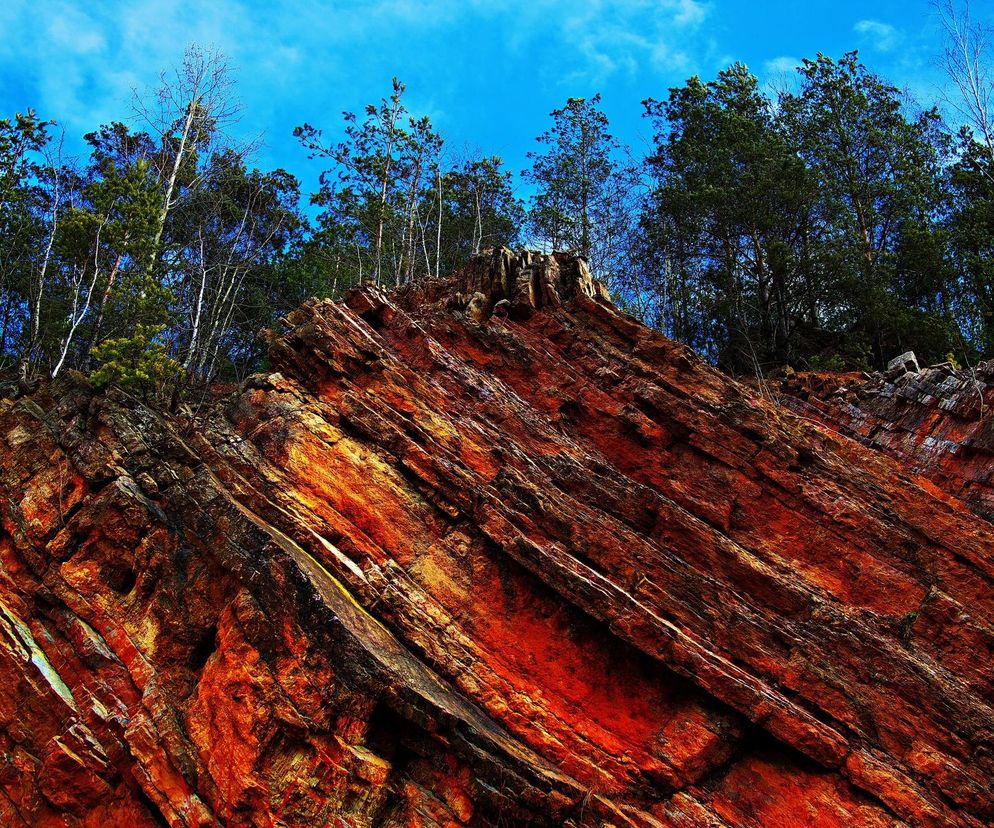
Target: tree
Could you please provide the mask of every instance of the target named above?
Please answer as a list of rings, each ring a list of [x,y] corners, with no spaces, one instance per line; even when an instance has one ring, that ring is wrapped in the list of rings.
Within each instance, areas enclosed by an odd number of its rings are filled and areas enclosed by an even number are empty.
[[[162,241],[170,214],[184,199],[190,197],[205,181],[198,168],[198,160],[221,148],[228,137],[228,131],[239,119],[240,107],[233,95],[234,81],[225,57],[217,51],[206,51],[194,44],[186,49],[182,63],[170,73],[162,72],[159,86],[147,100],[136,93],[134,97],[134,113],[151,131],[162,147],[153,160],[164,195],[155,226],[149,255],[148,270],[155,269],[162,252]],[[239,155],[247,155],[249,147],[238,149]]]
[[[144,268],[152,249],[157,218],[161,207],[161,195],[150,163],[135,150],[149,145],[147,136],[132,136],[124,126],[117,123],[100,135],[92,134],[87,137],[94,149],[93,162],[86,180],[80,185],[78,203],[68,211],[58,240],[62,274],[61,293],[64,321],[59,345],[50,374],[57,376],[74,353],[73,363],[80,367],[88,363],[91,351],[109,331],[111,336],[132,336],[139,325],[164,324],[168,316],[168,296]],[[111,136],[125,145],[109,153]]]
[[[852,51],[836,62],[824,56],[802,62],[800,92],[780,99],[784,122],[799,153],[816,176],[824,220],[827,226],[826,251],[845,283],[842,294],[849,300],[847,311],[854,319],[849,332],[864,339],[878,364],[884,364],[892,352],[916,344],[920,351],[943,355],[950,346],[949,331],[941,323],[943,297],[936,292],[942,275],[915,273],[906,269],[909,259],[898,255],[914,237],[921,243],[931,231],[943,200],[942,165],[948,150],[935,109],[909,114],[911,103],[900,91],[868,70]],[[926,330],[935,332],[936,336],[924,336]]]
[[[965,343],[972,344],[970,358],[994,354],[994,161],[985,144],[975,139],[973,131],[965,126],[959,136],[958,158],[950,170],[950,208],[944,228],[948,234],[950,263],[958,277],[952,312],[963,331]]]
[[[364,108],[365,119],[360,123],[357,113],[344,112],[346,139],[334,146],[324,143],[321,130],[307,124],[297,127],[293,133],[312,156],[328,159],[335,165],[322,174],[320,191],[312,197],[312,202],[324,208],[318,219],[320,231],[327,242],[338,248],[331,254],[339,264],[351,258],[354,263],[352,281],[361,281],[367,274],[379,285],[392,270],[395,285],[413,279],[417,258],[424,250],[420,204],[425,186],[437,178],[442,142],[427,117],[414,118],[401,103],[405,85],[394,77],[391,96]]]
[[[599,93],[591,98],[569,98],[565,106],[552,112],[553,127],[536,139],[545,149],[527,154],[532,160],[532,167],[522,173],[524,179],[536,188],[529,210],[529,222],[532,232],[555,249],[568,248],[587,258],[594,272],[606,278],[610,274],[613,245],[624,217],[622,207],[626,188],[631,184],[631,177],[618,159],[622,148],[610,133],[607,116],[598,108],[601,100]]]
[[[683,87],[672,89],[667,101],[645,100],[646,115],[654,125],[656,148],[648,160],[656,185],[642,217],[649,245],[661,273],[653,290],[661,320],[671,334],[690,343],[730,369],[756,371],[794,358],[800,349],[799,339],[805,327],[817,324],[817,304],[811,279],[813,226],[814,182],[778,123],[771,102],[760,92],[758,82],[743,64],[735,64],[707,84],[695,76]]]
[[[923,356],[942,358],[956,342],[954,282],[946,256],[947,239],[940,221],[946,209],[946,144],[935,110],[915,111],[906,96],[867,70],[852,52],[838,61],[822,56],[802,62],[799,89],[771,101],[745,66],[737,63],[706,84],[697,77],[670,91],[667,101],[646,100],[646,113],[655,128],[655,150],[647,162],[654,184],[643,215],[644,256],[655,273],[640,273],[636,287],[623,294],[643,315],[730,370],[760,373],[785,363],[805,365],[839,357],[851,367],[882,363],[895,352],[915,347]]]
[[[147,131],[134,131],[122,123],[113,123],[85,136],[92,152],[80,203],[74,210],[62,243],[65,273],[64,331],[52,371],[57,374],[67,365],[90,368],[96,382],[161,383],[163,371],[174,370],[174,378],[179,378],[185,332],[180,322],[187,312],[181,303],[188,298],[189,257],[194,248],[191,233],[204,220],[203,207],[218,188],[213,161],[220,153],[242,158],[249,147],[231,148],[228,132],[239,116],[230,73],[223,55],[190,46],[180,66],[161,76],[160,86],[144,98],[135,93],[133,110]]]
[[[43,299],[48,279],[52,245],[65,197],[62,171],[46,156],[51,140],[48,130],[55,122],[44,121],[31,109],[25,114],[17,113],[13,119],[0,119],[0,367],[6,360],[17,360],[24,371],[37,355],[36,351],[42,331]]]
[[[950,169],[950,210],[945,223],[949,236],[951,264],[958,275],[957,292],[952,313],[965,333],[963,340],[964,350],[973,350],[968,358],[994,353],[994,195],[994,35],[994,29],[972,16],[970,3],[966,0],[962,4],[949,0],[934,0],[946,37],[942,63],[956,93],[945,95],[945,101],[965,122],[957,137],[957,159]]]
[[[471,255],[485,248],[516,245],[525,219],[524,207],[513,193],[511,173],[503,168],[503,161],[496,156],[467,159],[441,176],[441,211],[438,220],[439,237],[437,243],[445,272],[450,272],[462,266]],[[443,266],[437,264],[436,272]]]
[[[181,292],[177,294],[178,319],[175,350],[182,355],[183,371],[207,381],[219,373],[225,359],[237,367],[252,362],[257,355],[254,343],[257,330],[273,321],[265,309],[279,283],[273,270],[303,225],[298,211],[299,187],[296,179],[281,169],[270,173],[247,169],[238,153],[230,151],[218,154],[211,161],[209,175],[211,186],[202,190],[186,212],[183,237],[188,240],[180,260],[184,273]]]
[[[146,102],[136,98],[135,110],[153,131],[142,131],[116,121],[85,135],[91,154],[82,170],[45,157],[48,126],[33,115],[0,125],[0,216],[11,231],[0,242],[11,252],[0,275],[4,280],[2,354],[45,366],[54,377],[70,367],[88,371],[95,382],[128,385],[148,391],[169,380],[176,389],[224,375],[243,374],[260,356],[255,336],[260,326],[272,322],[272,308],[288,309],[284,295],[301,299],[296,287],[277,275],[276,268],[302,231],[297,180],[282,170],[265,173],[247,167],[245,146],[236,146],[225,133],[237,110],[223,57],[189,48],[184,63]]]
[[[963,118],[986,148],[988,155],[994,157],[994,55],[994,28],[972,17],[969,0],[959,3],[955,0],[932,0],[946,36],[946,41],[941,60],[943,67],[956,90],[956,95],[945,94],[946,102]]]

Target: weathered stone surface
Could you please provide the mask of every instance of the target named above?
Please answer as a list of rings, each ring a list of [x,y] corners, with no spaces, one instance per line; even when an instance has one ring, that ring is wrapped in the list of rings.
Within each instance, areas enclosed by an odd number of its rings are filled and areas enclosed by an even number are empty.
[[[899,460],[909,471],[925,477],[948,493],[968,503],[979,514],[994,519],[994,363],[982,363],[974,369],[958,369],[945,362],[914,373],[882,374],[834,374],[800,373],[782,378],[777,385],[783,405]]]
[[[762,399],[613,308],[580,260],[495,250],[451,280],[385,294],[365,288],[341,303],[309,301],[271,342],[273,373],[257,376],[195,420],[164,415],[118,393],[98,394],[67,380],[0,407],[0,824],[27,825],[650,826],[983,826],[994,820],[994,673],[994,559],[989,522],[897,461]]]
[[[556,309],[565,301],[581,295],[610,305],[610,296],[605,286],[591,274],[585,260],[581,257],[560,253],[545,254],[527,250],[517,254],[505,248],[495,248],[473,258],[459,278],[456,291],[452,293],[450,283],[440,281],[403,289],[400,293],[406,305],[442,302],[445,307],[463,309],[475,321],[479,322],[496,312],[499,317],[511,312],[519,319],[538,309]]]
[[[892,359],[888,362],[887,369],[888,372],[897,371],[902,374],[905,373],[918,373],[920,369],[915,353],[910,350]]]

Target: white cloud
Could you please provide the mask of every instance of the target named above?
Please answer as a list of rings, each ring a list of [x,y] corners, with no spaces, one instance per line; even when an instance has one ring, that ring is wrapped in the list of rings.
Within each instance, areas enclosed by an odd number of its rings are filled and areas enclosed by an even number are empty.
[[[793,74],[799,65],[801,65],[801,61],[798,57],[782,55],[768,60],[764,63],[764,73],[769,76],[788,74]]]
[[[710,13],[710,3],[697,2],[697,0],[678,0],[675,4],[671,3],[665,5],[676,5],[678,12],[673,21],[678,25],[685,26],[689,25],[694,26],[701,25]]]
[[[565,79],[569,81],[584,80],[594,85],[601,84],[612,74],[620,72],[632,75],[646,64],[656,71],[686,70],[691,62],[689,52],[693,47],[695,34],[710,13],[711,4],[692,0],[590,0],[579,11],[575,0],[545,0],[546,19],[550,14],[560,17],[563,36],[562,46],[575,48],[580,61],[575,61],[572,70]],[[543,31],[540,25],[534,31]]]
[[[468,86],[478,97],[468,105],[481,110],[480,101],[534,93],[549,101],[607,90],[611,81],[627,82],[643,74],[668,80],[697,71],[712,50],[706,25],[715,5],[712,0],[439,0],[212,0],[209,4],[190,0],[0,0],[0,92],[4,117],[33,105],[43,117],[56,117],[66,129],[68,150],[86,152],[79,136],[110,120],[130,120],[132,89],[142,93],[158,84],[159,72],[176,65],[190,42],[218,49],[230,59],[244,108],[243,130],[247,138],[268,132],[260,165],[286,164],[310,168],[288,136],[293,125],[307,121],[326,129],[326,136],[334,141],[343,110],[354,111],[387,91],[391,75],[399,75],[409,86],[405,100],[412,112],[430,114],[441,132],[448,134],[447,114]],[[454,123],[466,116],[452,113]],[[531,85],[521,88],[523,75]]]
[[[854,26],[853,30],[867,39],[872,47],[881,52],[890,52],[896,47],[901,39],[901,33],[892,25],[877,20],[866,19],[858,21]]]
[[[47,36],[50,43],[61,50],[66,50],[71,54],[88,54],[98,52],[105,48],[106,42],[98,22],[89,17],[84,11],[63,5],[57,14],[47,20]]]

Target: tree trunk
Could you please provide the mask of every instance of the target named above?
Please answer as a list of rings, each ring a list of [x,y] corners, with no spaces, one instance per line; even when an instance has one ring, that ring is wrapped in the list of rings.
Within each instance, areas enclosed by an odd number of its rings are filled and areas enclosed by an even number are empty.
[[[187,153],[187,147],[194,119],[195,108],[199,103],[194,94],[188,103],[183,130],[167,183],[166,191],[161,209],[158,217],[148,262],[147,272],[150,276],[155,269],[166,222],[172,206],[172,200],[182,163]]]

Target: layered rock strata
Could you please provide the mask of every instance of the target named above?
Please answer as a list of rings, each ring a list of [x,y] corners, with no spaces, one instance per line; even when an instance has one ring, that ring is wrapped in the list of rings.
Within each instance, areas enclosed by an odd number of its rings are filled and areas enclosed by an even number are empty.
[[[963,369],[946,363],[918,370],[917,363],[898,363],[891,371],[868,374],[797,373],[782,377],[774,383],[780,403],[797,413],[816,420],[875,449],[898,459],[907,469],[926,477],[991,520],[994,514],[994,362],[984,362],[974,368]]]
[[[497,250],[452,279],[386,293],[364,287],[342,302],[310,301],[292,314],[269,348],[273,369],[196,414],[167,415],[117,391],[96,393],[71,377],[0,407],[0,824],[68,826],[900,826],[984,826],[994,821],[994,557],[990,524],[950,491],[915,474],[904,455],[888,456],[766,400],[615,309],[580,259]]]

